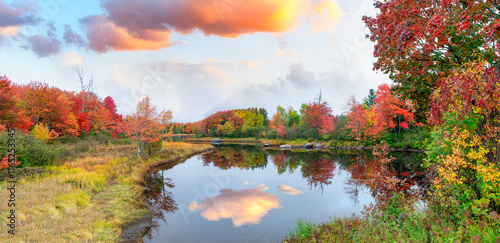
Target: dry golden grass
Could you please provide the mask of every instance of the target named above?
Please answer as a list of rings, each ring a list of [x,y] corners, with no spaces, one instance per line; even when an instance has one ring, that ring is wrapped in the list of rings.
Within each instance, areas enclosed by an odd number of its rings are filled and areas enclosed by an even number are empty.
[[[18,181],[16,187],[16,236],[12,236],[7,233],[8,201],[8,193],[0,193],[0,238],[2,242],[115,242],[119,240],[123,225],[141,217],[148,212],[142,201],[142,190],[138,185],[142,183],[147,169],[163,160],[169,160],[194,154],[211,148],[211,145],[202,145],[164,142],[164,152],[151,157],[138,159],[134,156],[135,147],[131,145],[116,145],[102,146],[82,155],[60,166],[48,167],[53,173],[23,178]],[[0,181],[0,187],[7,188],[9,183]]]

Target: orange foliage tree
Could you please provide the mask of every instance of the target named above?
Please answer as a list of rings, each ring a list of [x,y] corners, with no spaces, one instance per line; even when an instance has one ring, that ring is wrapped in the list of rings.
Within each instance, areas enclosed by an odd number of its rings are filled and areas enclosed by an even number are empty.
[[[0,131],[4,130],[8,127],[19,128],[27,131],[33,124],[30,120],[25,114],[23,110],[17,106],[17,102],[15,98],[15,93],[11,84],[11,81],[5,76],[0,78]]]
[[[156,106],[152,103],[148,95],[138,102],[136,110],[132,115],[128,115],[125,120],[125,132],[133,139],[137,142],[137,151],[138,157],[144,154],[144,145],[162,140],[162,134],[166,129],[172,116],[171,111],[163,111],[159,112]]]
[[[50,129],[54,129],[58,132],[67,135],[78,135],[78,121],[75,115],[70,110],[69,97],[56,87],[49,87],[49,84],[33,81],[26,86],[22,86],[20,95],[21,105],[27,114],[32,117],[32,121],[36,123],[45,123]]]
[[[326,101],[321,103],[310,103],[306,105],[303,111],[303,116],[302,120],[306,127],[313,128],[317,130],[317,131],[321,130],[324,123],[322,120],[326,117],[331,115],[331,109],[328,105]]]
[[[351,130],[356,140],[360,140],[362,136],[362,132],[366,129],[366,112],[362,104],[356,101],[355,97],[353,96],[349,98],[347,105],[347,117],[348,121],[344,128],[346,128]]]
[[[393,92],[388,84],[383,84],[378,87],[376,94],[375,104],[372,106],[374,118],[374,125],[368,133],[374,137],[378,137],[385,131],[393,130],[396,133],[401,133],[402,129],[407,129],[414,120],[414,116],[412,111],[413,107],[412,103],[408,99],[402,100],[398,95]]]

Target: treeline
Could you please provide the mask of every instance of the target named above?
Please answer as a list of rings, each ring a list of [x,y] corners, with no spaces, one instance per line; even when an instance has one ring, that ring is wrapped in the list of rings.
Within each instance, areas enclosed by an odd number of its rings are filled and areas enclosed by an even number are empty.
[[[78,92],[61,90],[56,87],[50,86],[46,83],[33,81],[26,85],[19,85],[12,83],[10,79],[5,76],[0,78],[0,131],[4,131],[7,127],[20,129],[31,133],[36,137],[42,140],[51,140],[60,136],[78,136],[92,131],[108,130],[114,138],[122,130],[121,125],[123,118],[117,111],[115,102],[112,97],[108,96],[103,99],[92,92],[82,91]]]
[[[298,111],[291,107],[286,108],[278,106],[273,116],[268,121],[267,112],[264,108],[254,108],[222,111],[217,112],[198,122],[172,125],[170,131],[174,133],[185,133],[200,134],[204,136],[216,136],[234,138],[251,137],[273,139],[311,139],[333,141],[356,141],[368,144],[372,144],[381,140],[396,142],[402,140],[405,132],[412,129],[413,133],[422,133],[427,134],[424,129],[420,129],[424,124],[415,121],[413,104],[410,100],[404,99],[395,91],[395,87],[383,84],[376,90],[371,89],[368,96],[360,103],[353,95],[347,102],[344,114],[338,115],[333,115],[329,103],[322,101],[321,94],[312,102],[304,103]],[[413,139],[413,146],[424,147]]]
[[[42,82],[33,81],[26,85],[16,85],[4,75],[0,80],[0,134],[10,128],[18,129],[22,144],[25,140],[27,145],[21,147],[15,152],[22,155],[19,159],[25,162],[20,165],[45,165],[53,162],[49,160],[54,160],[54,156],[49,156],[41,162],[34,162],[36,159],[29,156],[30,153],[44,153],[50,149],[42,144],[52,142],[77,141],[79,137],[84,137],[90,134],[105,134],[112,139],[118,139],[124,137],[131,139],[137,143],[138,156],[143,155],[145,150],[157,149],[161,150],[163,144],[159,142],[167,131],[172,119],[172,111],[159,111],[147,96],[140,100],[134,112],[124,117],[117,113],[116,104],[112,97],[108,96],[103,99],[94,93],[84,89],[79,92],[61,90]],[[5,148],[0,151],[1,160],[0,169],[8,167],[6,150],[7,152],[6,140],[1,140],[0,148]],[[40,149],[30,150],[35,144]],[[31,148],[28,144],[32,144]]]

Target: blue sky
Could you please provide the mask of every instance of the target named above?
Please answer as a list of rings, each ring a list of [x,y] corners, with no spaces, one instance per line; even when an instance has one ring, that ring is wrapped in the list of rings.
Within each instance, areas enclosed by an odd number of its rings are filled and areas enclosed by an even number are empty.
[[[197,121],[218,110],[254,107],[264,107],[272,115],[278,105],[299,109],[301,104],[312,100],[320,89],[336,115],[342,113],[349,96],[354,95],[360,100],[367,94],[369,89],[390,81],[386,75],[372,71],[373,44],[364,38],[368,32],[361,20],[362,15],[376,15],[371,0],[204,0],[120,0],[92,1],[48,0],[32,1],[0,1],[0,75],[6,75],[16,83],[26,84],[33,80],[42,81],[66,90],[78,90],[77,76],[74,67],[82,68],[86,78],[94,77],[94,90],[101,98],[110,95],[114,98],[121,113],[130,113],[139,99],[148,94],[159,108],[173,110],[175,122]]]

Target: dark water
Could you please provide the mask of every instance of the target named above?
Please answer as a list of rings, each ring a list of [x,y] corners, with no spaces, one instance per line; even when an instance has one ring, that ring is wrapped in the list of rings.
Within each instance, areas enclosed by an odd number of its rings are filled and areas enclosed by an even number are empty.
[[[252,146],[218,146],[214,152],[193,157],[171,168],[160,168],[151,174],[148,183],[154,190],[146,196],[147,205],[155,212],[153,230],[143,238],[147,242],[277,242],[283,240],[299,219],[306,219],[314,223],[324,222],[333,217],[342,217],[360,213],[364,206],[373,203],[381,188],[373,188],[364,183],[380,170],[379,164],[373,162],[371,154],[347,154],[335,151],[290,151],[268,150]],[[418,154],[395,154],[395,160],[389,165],[391,176],[398,178],[403,178],[405,182],[398,189],[409,190],[419,186],[424,175],[419,165],[423,156]]]

